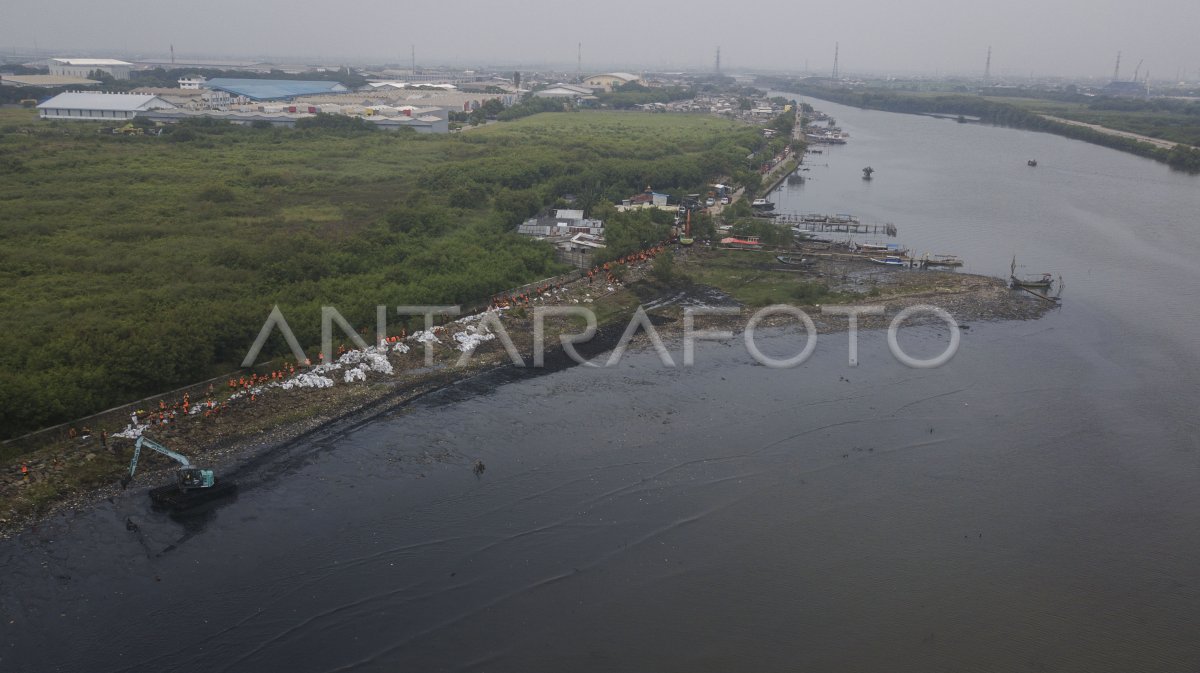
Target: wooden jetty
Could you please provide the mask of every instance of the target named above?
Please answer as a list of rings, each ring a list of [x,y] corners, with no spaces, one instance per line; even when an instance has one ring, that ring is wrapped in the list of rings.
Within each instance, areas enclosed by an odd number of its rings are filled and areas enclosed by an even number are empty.
[[[885,235],[891,237],[897,236],[897,228],[893,223],[875,224],[863,223],[853,216],[818,216],[781,213],[772,218],[775,223],[788,225],[795,229],[817,233],[835,233]]]

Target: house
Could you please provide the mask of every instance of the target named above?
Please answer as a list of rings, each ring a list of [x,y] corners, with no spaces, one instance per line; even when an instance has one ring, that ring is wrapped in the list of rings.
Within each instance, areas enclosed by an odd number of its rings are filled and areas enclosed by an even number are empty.
[[[58,95],[38,105],[39,115],[42,119],[59,120],[130,120],[142,113],[157,109],[171,109],[177,107],[155,95],[147,94],[88,92],[67,92]]]
[[[50,58],[49,63],[49,75],[87,78],[94,72],[99,71],[107,74],[118,80],[126,80],[130,78],[130,72],[133,64],[123,61],[112,59],[96,59]]]
[[[200,90],[207,80],[205,77],[199,76],[194,77],[184,77],[177,80],[180,89],[189,90]]]
[[[668,194],[653,192],[649,187],[642,193],[634,196],[624,201],[622,205],[631,206],[649,206],[664,207],[668,205],[668,199],[670,198]]]
[[[607,92],[612,92],[617,88],[626,84],[633,83],[641,84],[642,80],[639,76],[628,73],[615,72],[617,73],[608,73],[589,76],[583,80],[583,84],[595,90],[601,90]]]
[[[605,248],[605,243],[602,237],[584,233],[578,233],[567,239],[558,241],[555,245],[556,249],[556,260],[563,263],[571,264],[577,268],[586,269],[594,266],[594,259],[596,252]]]

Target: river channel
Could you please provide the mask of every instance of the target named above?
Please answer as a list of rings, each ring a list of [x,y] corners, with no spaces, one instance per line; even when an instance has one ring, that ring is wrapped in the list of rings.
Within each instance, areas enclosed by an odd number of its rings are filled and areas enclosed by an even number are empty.
[[[893,359],[883,332],[860,334],[858,367],[848,366],[846,334],[822,336],[812,357],[794,370],[757,365],[739,340],[701,343],[694,367],[664,367],[653,353],[632,351],[614,368],[578,367],[537,376],[488,375],[429,396],[399,412],[294,445],[243,469],[239,499],[196,520],[179,522],[152,511],[141,491],[0,543],[0,671],[287,671],[294,673],[348,671],[1200,671],[1200,271],[1200,181],[1144,159],[1051,135],[849,108],[812,100],[851,134],[849,144],[806,157],[808,180],[772,194],[781,212],[843,212],[898,226],[898,241],[919,252],[958,254],[971,272],[1007,277],[1013,255],[1026,273],[1049,271],[1065,279],[1062,305],[1037,322],[971,322],[952,361],[936,369],[912,369]],[[939,352],[948,331],[928,326],[905,330],[900,342],[915,352]],[[763,350],[792,354],[803,339],[788,330],[759,334]],[[682,362],[676,328],[665,326],[675,362]]]

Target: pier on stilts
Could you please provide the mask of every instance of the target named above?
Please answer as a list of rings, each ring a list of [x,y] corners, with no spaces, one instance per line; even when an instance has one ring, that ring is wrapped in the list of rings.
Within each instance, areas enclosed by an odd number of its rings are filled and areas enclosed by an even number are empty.
[[[801,215],[781,213],[771,219],[776,223],[786,225],[795,229],[817,233],[867,234],[871,235],[897,237],[897,228],[893,223],[873,224],[861,223],[856,217],[839,215],[829,216]]]

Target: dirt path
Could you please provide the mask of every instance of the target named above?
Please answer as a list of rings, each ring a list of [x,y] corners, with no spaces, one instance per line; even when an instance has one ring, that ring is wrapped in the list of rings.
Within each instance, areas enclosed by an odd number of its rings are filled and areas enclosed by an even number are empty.
[[[1041,114],[1043,118],[1053,121],[1071,125],[1089,128],[1108,135],[1132,139],[1148,143],[1161,148],[1169,150],[1174,148],[1178,143],[1171,141],[1167,141],[1143,135],[1113,129],[1095,124],[1086,123],[1049,115]]]

